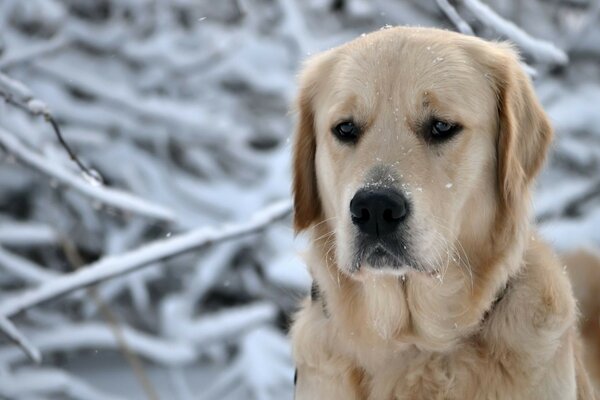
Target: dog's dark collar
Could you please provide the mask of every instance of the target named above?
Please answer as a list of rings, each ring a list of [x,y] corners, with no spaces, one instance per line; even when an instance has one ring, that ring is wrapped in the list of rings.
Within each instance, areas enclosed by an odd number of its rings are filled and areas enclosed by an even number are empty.
[[[326,317],[329,317],[329,313],[327,309],[326,302],[320,289],[316,281],[314,279],[311,286],[311,293],[310,291],[311,299],[312,303],[320,302],[322,307],[323,312]]]
[[[482,319],[482,323],[484,323],[488,320],[490,316],[494,311],[496,307],[507,295],[511,287],[511,279],[509,279],[505,284],[503,288],[499,290],[497,296],[483,315]]]

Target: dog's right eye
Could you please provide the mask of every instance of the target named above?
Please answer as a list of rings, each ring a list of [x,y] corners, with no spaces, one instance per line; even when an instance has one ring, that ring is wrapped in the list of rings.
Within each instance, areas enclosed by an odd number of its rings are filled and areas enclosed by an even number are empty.
[[[344,142],[353,143],[357,141],[360,133],[359,127],[352,121],[344,121],[339,123],[332,129],[333,133],[340,141]]]

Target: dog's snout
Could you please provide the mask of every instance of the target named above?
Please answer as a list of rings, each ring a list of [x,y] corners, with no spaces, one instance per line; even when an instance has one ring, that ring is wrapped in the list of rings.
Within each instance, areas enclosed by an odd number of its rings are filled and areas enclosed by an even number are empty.
[[[357,226],[363,233],[374,236],[381,237],[395,232],[406,217],[408,213],[408,206],[406,198],[396,191],[389,189],[361,189],[355,195],[350,203],[350,210],[353,224]]]

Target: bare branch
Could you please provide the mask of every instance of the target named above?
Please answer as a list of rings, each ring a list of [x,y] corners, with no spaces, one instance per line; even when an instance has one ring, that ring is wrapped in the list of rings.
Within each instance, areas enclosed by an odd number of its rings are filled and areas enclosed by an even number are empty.
[[[0,330],[6,335],[9,340],[19,346],[23,351],[31,360],[37,364],[41,364],[42,357],[40,351],[30,343],[28,339],[20,333],[11,321],[1,315],[0,316]]]
[[[287,216],[291,210],[291,204],[289,200],[284,200],[273,204],[258,212],[246,222],[235,225],[227,224],[218,228],[201,228],[166,239],[154,241],[140,248],[115,256],[108,256],[77,271],[52,280],[38,287],[25,291],[18,295],[14,295],[0,304],[0,315],[11,316],[33,306],[73,291],[111,278],[129,273],[151,263],[204,247],[214,243],[232,239],[262,230],[275,221]]]
[[[84,179],[73,174],[72,172],[61,165],[46,159],[39,154],[28,148],[23,144],[11,133],[0,127],[0,143],[6,150],[14,155],[25,164],[62,183],[93,199],[107,205],[141,215],[166,221],[173,221],[175,217],[172,211],[161,206],[150,203],[142,199],[125,192],[104,186],[94,186]]]

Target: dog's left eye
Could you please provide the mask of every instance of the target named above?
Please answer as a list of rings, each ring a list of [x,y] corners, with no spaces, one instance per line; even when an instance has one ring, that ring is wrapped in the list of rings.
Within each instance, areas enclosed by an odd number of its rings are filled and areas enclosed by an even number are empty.
[[[449,139],[461,130],[461,125],[457,124],[446,121],[440,120],[432,120],[429,126],[428,139],[433,142],[441,142]]]
[[[340,141],[353,143],[357,141],[360,131],[359,127],[352,121],[344,121],[334,126],[332,130],[334,134]]]

